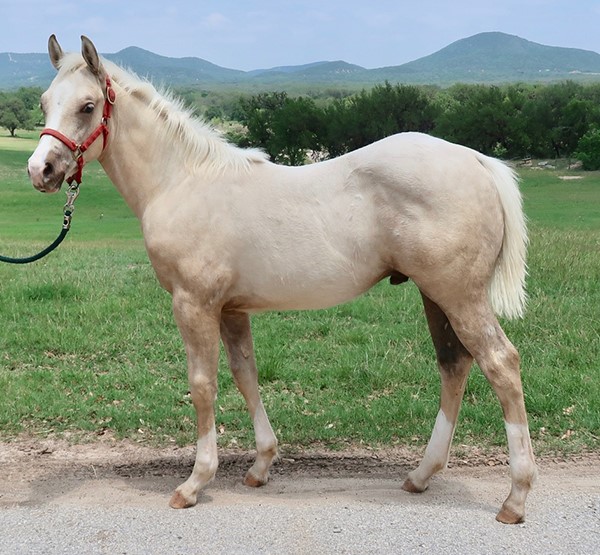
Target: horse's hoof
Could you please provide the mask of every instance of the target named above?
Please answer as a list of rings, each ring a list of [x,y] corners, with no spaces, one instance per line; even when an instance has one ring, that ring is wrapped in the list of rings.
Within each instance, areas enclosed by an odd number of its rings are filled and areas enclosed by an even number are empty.
[[[504,524],[518,524],[524,522],[524,515],[520,515],[509,509],[503,506],[500,511],[496,516],[496,520]]]
[[[245,476],[244,480],[244,484],[249,487],[255,487],[253,488],[264,486],[268,481],[268,476],[264,479],[260,479],[255,476],[249,471],[248,471]]]
[[[169,503],[170,507],[176,509],[182,509],[191,507],[196,504],[196,499],[192,500],[186,499],[180,491],[175,491]]]
[[[406,478],[402,486],[402,489],[410,493],[421,493],[427,489],[425,486],[425,488],[421,488],[417,487],[411,479],[412,478]]]

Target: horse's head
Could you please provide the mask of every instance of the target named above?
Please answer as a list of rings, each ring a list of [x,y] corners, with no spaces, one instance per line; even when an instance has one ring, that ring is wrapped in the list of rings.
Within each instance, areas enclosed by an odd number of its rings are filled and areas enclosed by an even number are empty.
[[[42,96],[41,105],[45,118],[46,127],[43,131],[38,145],[28,162],[28,172],[34,188],[42,192],[55,192],[59,190],[64,180],[80,180],[83,163],[99,158],[104,146],[94,139],[102,135],[105,142],[108,131],[106,124],[114,98],[114,93],[110,87],[110,82],[94,45],[88,38],[82,36],[82,56],[75,54],[64,54],[54,35],[49,38],[48,47],[51,62],[59,72],[48,89]]]

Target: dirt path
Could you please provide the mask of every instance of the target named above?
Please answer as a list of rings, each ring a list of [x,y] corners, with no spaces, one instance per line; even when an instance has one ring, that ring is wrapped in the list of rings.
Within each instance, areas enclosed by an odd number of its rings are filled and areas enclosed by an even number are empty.
[[[582,456],[569,460],[541,460],[540,479],[529,500],[526,524],[510,527],[497,524],[493,516],[509,490],[509,480],[505,457],[471,453],[468,458],[452,459],[450,468],[435,479],[427,492],[416,497],[399,489],[407,472],[416,465],[416,454],[402,449],[332,453],[285,454],[273,468],[271,482],[259,491],[243,487],[240,481],[252,458],[242,453],[223,452],[216,481],[207,488],[195,509],[174,512],[166,506],[172,490],[188,475],[194,461],[192,448],[152,449],[125,442],[106,441],[74,446],[54,441],[23,441],[0,445],[0,553],[246,553],[480,553],[600,553],[600,454]]]

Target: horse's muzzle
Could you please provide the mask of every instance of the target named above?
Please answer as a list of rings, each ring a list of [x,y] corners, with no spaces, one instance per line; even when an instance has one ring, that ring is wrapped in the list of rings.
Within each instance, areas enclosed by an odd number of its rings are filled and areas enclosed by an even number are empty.
[[[57,158],[54,162],[48,158],[38,159],[35,152],[29,159],[27,168],[28,174],[34,188],[43,193],[54,193],[59,191],[65,179],[67,163]]]

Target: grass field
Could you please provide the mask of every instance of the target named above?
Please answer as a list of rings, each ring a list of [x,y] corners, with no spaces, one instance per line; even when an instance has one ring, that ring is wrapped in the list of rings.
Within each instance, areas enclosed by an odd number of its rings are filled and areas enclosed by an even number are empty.
[[[26,433],[84,439],[106,432],[151,443],[194,442],[194,417],[187,389],[184,350],[172,317],[169,295],[160,289],[144,251],[138,223],[96,164],[87,168],[71,231],[63,246],[43,261],[27,266],[0,265],[0,440]],[[335,447],[351,444],[425,444],[438,409],[439,380],[418,292],[411,283],[398,287],[383,283],[350,304],[323,311],[256,315],[253,321],[263,400],[282,444],[299,447],[317,443]],[[538,452],[571,452],[600,448],[600,173],[523,169],[521,175],[531,234],[528,312],[523,320],[504,324],[507,332],[520,351],[532,435]],[[52,241],[60,229],[64,195],[42,196],[32,189],[25,172],[25,163],[37,140],[34,135],[16,140],[0,136],[0,254],[26,256]],[[455,443],[488,447],[506,444],[500,407],[482,373],[475,367],[470,376]],[[249,417],[223,360],[220,370],[217,421],[220,445],[248,447],[252,439]],[[571,174],[584,178],[565,182],[558,177]]]

